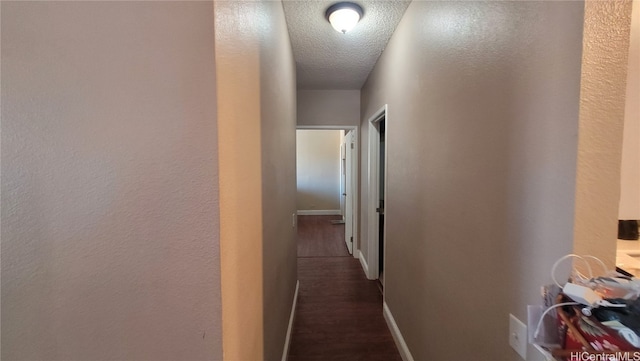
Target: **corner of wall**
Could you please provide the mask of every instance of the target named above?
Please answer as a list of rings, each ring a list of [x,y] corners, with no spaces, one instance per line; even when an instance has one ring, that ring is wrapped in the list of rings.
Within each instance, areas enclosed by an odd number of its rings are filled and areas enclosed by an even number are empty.
[[[580,111],[575,210],[574,233],[574,253],[594,255],[600,258],[610,267],[614,267],[620,192],[620,172],[623,132],[628,53],[632,4],[632,0],[617,0],[613,1],[585,1],[585,7],[580,102]]]

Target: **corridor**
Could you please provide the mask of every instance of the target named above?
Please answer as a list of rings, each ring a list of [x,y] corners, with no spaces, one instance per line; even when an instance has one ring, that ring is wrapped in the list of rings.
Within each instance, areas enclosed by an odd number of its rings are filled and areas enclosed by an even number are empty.
[[[340,219],[340,216],[298,216],[298,277],[300,284],[297,306],[288,360],[293,361],[338,360],[368,360],[392,361],[401,359],[382,314],[382,296],[376,281],[367,281],[358,260],[348,255],[344,242],[344,225],[333,225],[330,220]]]

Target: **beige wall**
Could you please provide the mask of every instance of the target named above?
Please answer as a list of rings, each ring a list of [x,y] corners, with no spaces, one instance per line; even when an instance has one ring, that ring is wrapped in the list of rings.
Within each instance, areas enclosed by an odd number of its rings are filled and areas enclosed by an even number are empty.
[[[359,125],[360,113],[360,90],[303,90],[301,89],[297,91],[297,124],[309,126],[337,125],[354,126]]]
[[[611,267],[615,266],[615,256],[620,197],[620,173],[624,118],[631,10],[631,1],[586,1],[585,6],[580,105],[579,137],[577,165],[575,226],[574,241],[574,252],[578,254],[590,254],[598,257]]]
[[[2,235],[2,360],[220,360],[222,356],[218,218],[217,154],[213,10],[210,2],[2,2]]]
[[[619,215],[619,219],[640,219],[640,0],[635,0],[633,4],[630,41],[628,64],[625,116],[621,172],[621,189]]]
[[[262,158],[262,178],[263,244],[264,326],[264,361],[281,361],[283,352],[283,348],[297,280],[297,245],[296,230],[293,225],[293,217],[296,212],[296,90],[295,65],[281,1],[266,1],[263,11],[270,16],[271,25],[268,32],[262,32],[261,53],[261,68]]]
[[[385,281],[385,299],[415,360],[513,360],[519,357],[508,345],[508,313],[526,321],[526,304],[539,304],[539,286],[550,282],[549,270],[556,259],[572,250],[584,3],[576,2],[433,2],[413,1],[362,90],[362,154],[367,154],[367,119],[385,103],[389,104],[387,121],[388,169],[386,208],[387,231]],[[362,211],[367,211],[366,164],[363,160]],[[367,239],[366,218],[361,237]]]
[[[221,243],[223,320],[223,346],[226,360],[279,360],[282,356],[286,332],[297,279],[295,232],[291,221],[296,210],[295,197],[295,70],[281,2],[276,1],[220,1],[214,3],[216,23],[216,61],[219,116]]]
[[[297,210],[340,210],[340,147],[342,130],[297,130]]]

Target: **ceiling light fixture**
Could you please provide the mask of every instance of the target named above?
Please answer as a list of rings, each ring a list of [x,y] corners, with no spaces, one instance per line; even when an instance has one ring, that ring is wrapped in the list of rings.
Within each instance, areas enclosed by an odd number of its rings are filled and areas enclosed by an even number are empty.
[[[357,4],[349,2],[340,2],[330,6],[326,11],[325,16],[335,30],[344,34],[354,28],[363,15],[363,9]]]

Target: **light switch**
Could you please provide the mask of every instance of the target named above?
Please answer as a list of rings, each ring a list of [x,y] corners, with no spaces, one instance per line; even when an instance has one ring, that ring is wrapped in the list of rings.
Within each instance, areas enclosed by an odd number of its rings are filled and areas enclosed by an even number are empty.
[[[526,360],[527,350],[527,326],[521,321],[511,314],[510,313],[509,343],[512,348],[518,352],[522,359]]]

